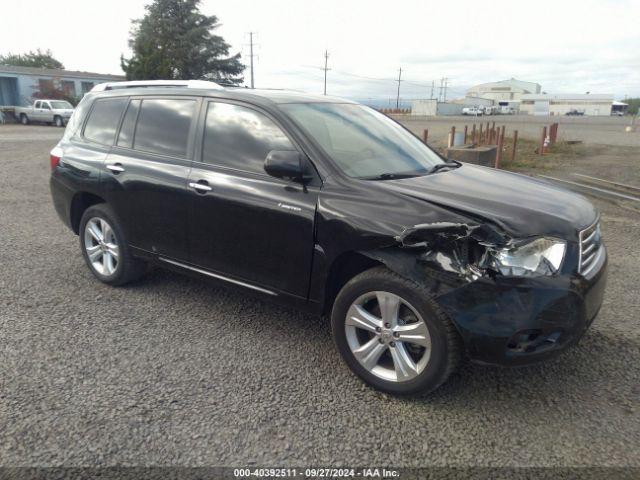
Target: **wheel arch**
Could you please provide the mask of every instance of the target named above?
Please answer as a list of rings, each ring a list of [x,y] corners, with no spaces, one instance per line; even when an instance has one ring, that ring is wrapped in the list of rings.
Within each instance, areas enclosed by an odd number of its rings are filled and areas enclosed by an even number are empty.
[[[357,275],[371,268],[382,265],[383,263],[361,253],[356,251],[348,251],[339,255],[331,264],[325,283],[324,299],[322,313],[326,315],[330,314],[332,308],[335,300],[339,292],[348,281]]]
[[[106,203],[105,199],[97,195],[87,192],[80,192],[75,194],[71,202],[70,215],[70,221],[71,227],[75,234],[79,234],[80,222],[85,211],[91,206],[102,203]]]

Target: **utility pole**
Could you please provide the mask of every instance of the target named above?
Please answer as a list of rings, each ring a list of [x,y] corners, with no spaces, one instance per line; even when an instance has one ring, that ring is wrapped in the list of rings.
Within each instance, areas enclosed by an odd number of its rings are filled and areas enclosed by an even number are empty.
[[[438,97],[438,101],[442,101],[442,94],[443,88],[444,78],[441,78],[440,80],[439,93]]]
[[[445,77],[444,80],[444,89],[443,102],[446,102],[446,94],[447,90],[448,82],[449,79]]]
[[[433,99],[434,91],[434,86],[435,82],[436,81],[432,80],[431,90],[430,99]]]
[[[397,82],[398,82],[397,92],[396,105],[396,110],[400,109],[399,108],[400,87],[402,69],[400,66],[399,70],[399,74]]]
[[[327,86],[327,71],[331,69],[328,68],[328,59],[329,55],[327,50],[325,50],[324,58],[325,58],[324,66],[323,71],[324,69],[324,95],[327,95],[326,84]]]
[[[254,89],[254,63],[253,42],[253,38],[254,32],[249,32],[250,38],[250,63],[251,85],[251,89]]]

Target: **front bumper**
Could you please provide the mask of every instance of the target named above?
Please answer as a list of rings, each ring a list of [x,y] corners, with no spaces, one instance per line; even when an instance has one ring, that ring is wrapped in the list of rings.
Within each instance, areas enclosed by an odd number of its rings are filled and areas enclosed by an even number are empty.
[[[560,275],[553,277],[480,279],[438,297],[438,302],[454,322],[463,339],[471,359],[479,363],[501,365],[521,365],[544,360],[557,354],[578,341],[596,317],[602,303],[606,281],[607,255],[605,249],[598,265],[587,279],[580,275]]]

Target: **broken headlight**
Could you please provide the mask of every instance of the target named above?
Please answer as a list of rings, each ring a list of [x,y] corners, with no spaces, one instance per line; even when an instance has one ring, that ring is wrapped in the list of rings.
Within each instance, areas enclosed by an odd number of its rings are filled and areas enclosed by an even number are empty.
[[[490,253],[492,266],[503,275],[510,276],[549,275],[555,274],[559,269],[563,260],[566,248],[566,242],[552,238],[537,238],[531,241],[524,241],[502,249],[496,250]]]

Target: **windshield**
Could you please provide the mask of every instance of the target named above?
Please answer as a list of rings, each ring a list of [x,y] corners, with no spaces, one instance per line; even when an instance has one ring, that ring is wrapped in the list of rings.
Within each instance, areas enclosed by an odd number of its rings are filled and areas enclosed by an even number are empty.
[[[437,164],[443,163],[441,158],[416,137],[395,122],[371,108],[355,104],[312,103],[286,104],[280,106],[296,122],[313,137],[346,175],[353,177],[367,179],[382,179],[421,175],[427,174]]]
[[[73,107],[69,102],[63,101],[51,101],[49,102],[50,104],[52,109],[73,109]]]

